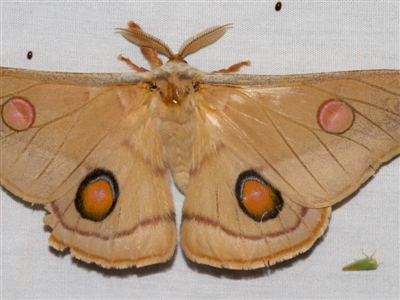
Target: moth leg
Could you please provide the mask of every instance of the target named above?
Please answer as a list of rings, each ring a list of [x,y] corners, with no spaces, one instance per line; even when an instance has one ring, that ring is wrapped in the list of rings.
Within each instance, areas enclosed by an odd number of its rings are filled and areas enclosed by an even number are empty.
[[[125,58],[124,56],[120,55],[118,56],[118,60],[124,61],[126,63],[136,71],[139,72],[148,72],[148,70],[142,67],[140,67],[133,63],[129,58]]]
[[[146,47],[140,47],[140,49],[145,58],[149,61],[150,64],[152,69],[162,66],[163,64],[162,60],[158,57],[158,54],[156,50]]]
[[[232,65],[226,69],[222,69],[217,71],[212,72],[214,73],[230,73],[239,71],[241,67],[246,66],[250,66],[251,63],[248,59],[247,61],[243,61]]]

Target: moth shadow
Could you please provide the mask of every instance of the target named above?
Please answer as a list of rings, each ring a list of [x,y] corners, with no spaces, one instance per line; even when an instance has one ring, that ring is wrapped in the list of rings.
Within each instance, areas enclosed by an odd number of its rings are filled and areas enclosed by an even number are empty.
[[[3,192],[4,192],[14,201],[23,206],[31,210],[36,211],[46,211],[43,204],[37,204],[26,201],[20,197],[17,196],[12,193],[8,190],[2,186],[1,188]]]
[[[383,163],[375,170],[374,174],[369,177],[365,182],[361,184],[358,189],[346,197],[342,200],[332,206],[332,211],[334,211],[344,206],[361,192],[365,186],[369,184],[372,180],[373,181],[376,176],[379,176],[379,173],[381,169],[390,164],[394,161],[400,158],[400,155],[396,155],[387,161]]]
[[[355,198],[357,194],[358,194],[360,189],[370,181],[370,179],[368,179],[359,189],[348,196],[344,198],[344,199],[339,202],[332,205],[332,212],[333,212],[342,207],[343,207],[354,198]],[[332,219],[332,216],[331,217]]]
[[[374,179],[374,176],[372,176],[366,180],[358,189],[346,197],[342,200],[332,206],[332,212],[333,212],[338,209],[345,206],[345,205],[358,195],[363,188],[370,182]]]

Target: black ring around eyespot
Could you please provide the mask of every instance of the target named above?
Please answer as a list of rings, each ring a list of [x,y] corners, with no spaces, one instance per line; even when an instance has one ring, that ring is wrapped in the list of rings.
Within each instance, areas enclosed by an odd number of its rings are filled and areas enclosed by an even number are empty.
[[[75,199],[75,206],[82,218],[88,219],[95,222],[99,222],[105,219],[114,209],[118,199],[119,195],[119,187],[116,179],[112,172],[101,168],[97,168],[87,175],[82,181],[77,191]],[[112,191],[112,203],[110,207],[107,212],[100,217],[95,219],[92,215],[86,213],[84,208],[84,204],[83,193],[85,188],[90,184],[99,180],[103,180],[107,181]]]
[[[284,204],[283,198],[282,197],[280,191],[276,189],[268,182],[257,172],[251,169],[243,172],[239,174],[235,187],[235,192],[236,198],[240,207],[244,213],[254,220],[258,222],[265,221],[276,218],[282,209]],[[264,212],[262,216],[257,216],[253,214],[247,209],[243,203],[243,189],[246,182],[252,180],[254,180],[271,189],[274,195],[273,200],[274,205],[273,209]]]

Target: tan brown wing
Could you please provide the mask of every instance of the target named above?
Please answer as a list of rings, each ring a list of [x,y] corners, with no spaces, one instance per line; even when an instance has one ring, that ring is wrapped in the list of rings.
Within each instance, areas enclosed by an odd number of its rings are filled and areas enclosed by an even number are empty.
[[[140,81],[144,76],[120,77],[110,74],[70,74],[30,71],[11,69],[1,69],[1,100],[2,106],[1,135],[1,184],[24,200],[35,203],[47,203],[46,208],[51,213],[45,217],[44,222],[54,228],[49,243],[60,250],[70,246],[72,255],[89,262],[95,262],[105,267],[125,268],[132,265],[141,266],[165,261],[171,257],[175,248],[176,239],[174,215],[169,183],[169,173],[158,135],[149,112],[147,90]]]
[[[205,77],[198,93],[200,107],[194,142],[193,161],[183,212],[181,231],[181,244],[187,256],[194,261],[218,267],[238,269],[249,269],[263,267],[292,257],[307,250],[325,230],[328,223],[331,206],[359,188],[362,183],[373,174],[380,164],[399,153],[400,147],[400,73],[396,71],[363,71],[353,72],[287,76],[210,75]],[[334,111],[330,111],[333,102]]]

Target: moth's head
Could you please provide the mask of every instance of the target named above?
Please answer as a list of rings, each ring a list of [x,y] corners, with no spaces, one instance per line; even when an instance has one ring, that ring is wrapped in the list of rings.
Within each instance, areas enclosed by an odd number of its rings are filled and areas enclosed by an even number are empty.
[[[121,32],[124,37],[130,41],[140,46],[142,52],[153,68],[161,66],[163,62],[157,57],[157,53],[166,55],[169,59],[169,61],[180,62],[185,62],[184,59],[187,55],[200,49],[212,43],[221,37],[226,31],[226,29],[232,24],[228,24],[219,26],[214,26],[202,31],[201,32],[186,40],[179,49],[178,53],[174,54],[169,47],[169,46],[159,39],[143,31],[137,24],[132,21],[129,21],[127,29],[117,28],[117,30]]]
[[[153,75],[153,80],[149,81],[149,89],[159,97],[159,100],[163,102],[168,108],[189,107],[194,108],[197,104],[196,97],[196,93],[200,87],[200,83],[201,71],[198,70],[189,66],[185,63],[181,62],[169,62],[156,70],[152,71]]]

